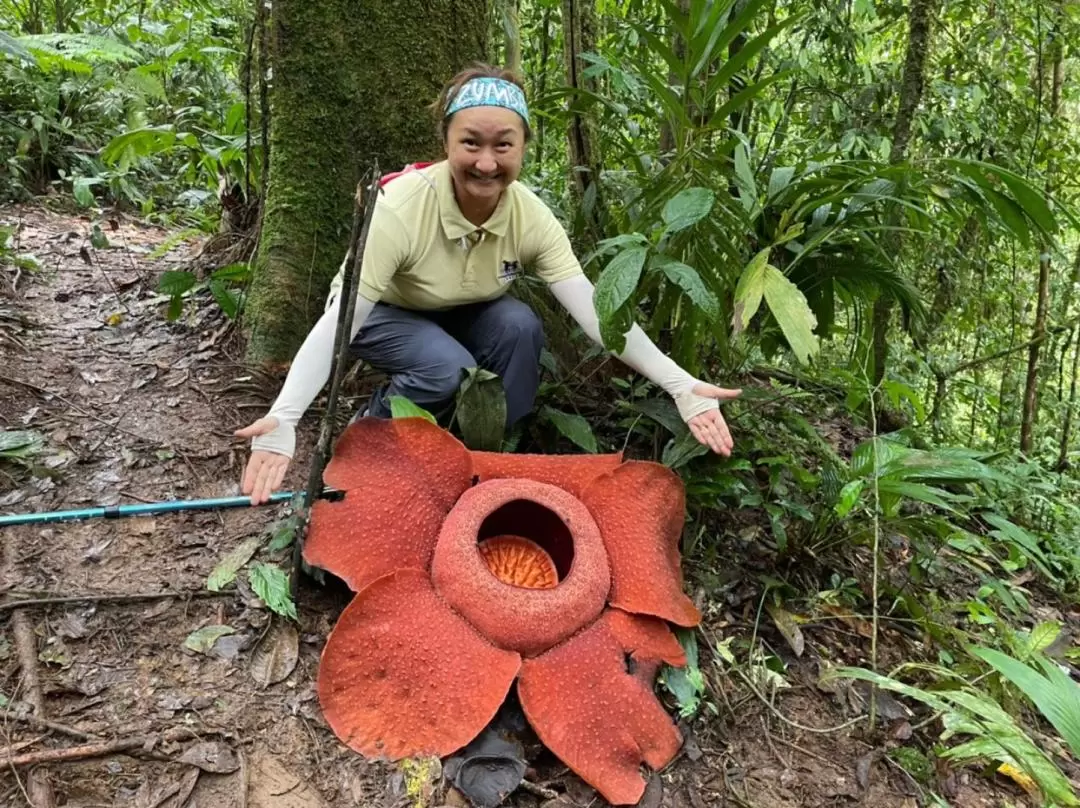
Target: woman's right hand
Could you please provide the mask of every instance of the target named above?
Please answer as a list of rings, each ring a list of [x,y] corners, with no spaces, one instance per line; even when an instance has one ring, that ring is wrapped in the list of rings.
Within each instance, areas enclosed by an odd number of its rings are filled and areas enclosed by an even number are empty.
[[[258,505],[268,501],[270,496],[282,483],[290,462],[290,457],[280,453],[262,450],[253,450],[244,471],[241,490],[244,495],[251,494],[251,505]],[[246,427],[235,431],[233,435],[243,438],[253,438],[271,433],[278,428],[279,424],[277,417],[266,416]]]

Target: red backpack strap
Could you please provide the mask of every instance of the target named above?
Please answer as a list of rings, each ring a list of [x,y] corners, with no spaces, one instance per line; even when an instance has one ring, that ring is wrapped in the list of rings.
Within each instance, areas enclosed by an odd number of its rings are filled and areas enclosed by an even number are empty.
[[[380,187],[384,186],[390,181],[413,171],[424,169],[434,164],[433,162],[417,162],[407,165],[401,170],[384,175],[380,180]]]

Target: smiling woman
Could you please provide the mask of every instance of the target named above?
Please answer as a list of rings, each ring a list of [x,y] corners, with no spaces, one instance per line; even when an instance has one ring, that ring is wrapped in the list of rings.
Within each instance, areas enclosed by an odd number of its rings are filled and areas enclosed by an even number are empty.
[[[350,335],[352,353],[386,374],[389,380],[372,395],[364,414],[384,418],[390,415],[389,398],[399,395],[436,413],[448,409],[467,369],[483,368],[500,376],[506,396],[508,429],[531,411],[539,383],[539,359],[544,340],[540,320],[528,306],[506,293],[527,268],[548,284],[554,296],[591,339],[601,342],[591,283],[585,276],[562,226],[544,203],[518,180],[531,131],[527,104],[520,80],[510,72],[478,63],[452,78],[434,105],[447,159],[401,172],[385,184],[376,206],[361,266],[358,294]],[[265,501],[281,483],[295,446],[295,425],[328,378],[343,275],[341,271],[332,286],[326,310],[299,350],[282,390],[267,416],[235,434],[255,439],[241,488],[256,504]],[[626,333],[626,346],[618,358],[669,392],[697,439],[718,453],[729,454],[733,443],[717,404],[740,394],[697,380],[658,350],[638,326]]]

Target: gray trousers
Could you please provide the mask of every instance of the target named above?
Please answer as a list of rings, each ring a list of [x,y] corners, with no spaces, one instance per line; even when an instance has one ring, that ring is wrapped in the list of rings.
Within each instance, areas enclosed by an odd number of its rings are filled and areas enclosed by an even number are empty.
[[[541,320],[527,305],[514,298],[505,295],[493,301],[460,306],[446,311],[415,311],[381,303],[376,305],[350,346],[353,354],[389,376],[390,380],[373,394],[366,415],[390,418],[389,396],[401,395],[435,414],[450,405],[463,378],[463,369],[475,367],[489,370],[501,377],[506,396],[508,429],[531,411],[539,383],[539,358],[544,339]]]

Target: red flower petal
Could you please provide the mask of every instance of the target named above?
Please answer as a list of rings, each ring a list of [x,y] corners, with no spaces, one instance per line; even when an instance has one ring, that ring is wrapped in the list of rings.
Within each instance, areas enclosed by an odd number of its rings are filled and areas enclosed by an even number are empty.
[[[582,498],[600,529],[611,565],[612,587],[609,603],[632,613],[656,616],[686,628],[700,623],[700,612],[683,592],[679,543],[684,518],[685,500],[684,487],[679,477],[667,467],[652,462],[629,461],[591,483]]]
[[[481,482],[494,479],[509,478],[528,479],[557,486],[579,497],[594,479],[618,466],[622,461],[622,454],[583,455],[546,455],[512,454],[485,452],[472,452],[473,472]]]
[[[546,651],[596,619],[603,610],[610,587],[610,573],[602,539],[589,512],[577,498],[556,486],[524,479],[504,479],[481,483],[464,493],[443,524],[432,563],[432,579],[439,594],[479,632],[497,646],[531,656]],[[478,544],[484,539],[510,535],[536,542],[551,558],[560,577],[557,586],[547,589],[528,589],[501,581],[490,569]]]
[[[440,428],[421,418],[389,420],[365,418],[347,428],[335,446],[334,454],[323,477],[328,485],[347,492],[343,500],[315,502],[304,550],[305,561],[341,577],[355,591],[387,573],[401,568],[428,569],[438,533],[445,515],[471,481],[471,460],[464,446]]]
[[[643,761],[656,771],[672,761],[682,743],[681,735],[652,692],[651,686],[627,671],[624,655],[629,649],[619,639],[619,634],[637,635],[638,630],[619,623],[624,620],[607,611],[596,623],[548,653],[523,661],[518,688],[523,711],[542,742],[557,756],[613,805],[635,804],[641,797],[646,785],[638,766]],[[651,636],[651,627],[642,633]]]
[[[447,755],[471,741],[496,714],[520,668],[518,654],[493,648],[435,594],[426,572],[403,570],[384,576],[359,593],[342,614],[324,649],[318,677],[318,693],[323,712],[334,733],[349,746],[367,757],[395,759],[417,755]]]
[[[470,454],[464,445],[445,430],[421,417],[396,419],[363,418],[348,427],[335,444],[333,456],[324,473],[324,484],[340,490],[368,489],[372,482],[374,464],[389,462],[396,465],[409,461],[425,482],[432,496],[448,510],[464,490],[470,486],[473,473]]]
[[[687,660],[683,648],[666,623],[654,618],[631,614],[613,607],[605,613],[604,617],[616,638],[626,652],[631,654],[634,659],[641,662],[652,661],[664,662],[674,666],[684,666]]]

